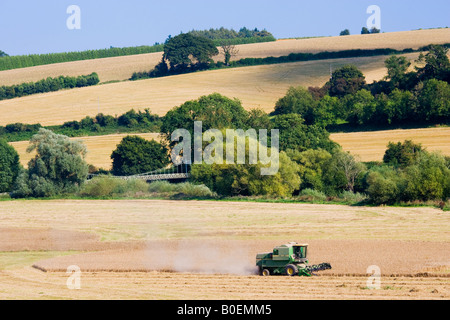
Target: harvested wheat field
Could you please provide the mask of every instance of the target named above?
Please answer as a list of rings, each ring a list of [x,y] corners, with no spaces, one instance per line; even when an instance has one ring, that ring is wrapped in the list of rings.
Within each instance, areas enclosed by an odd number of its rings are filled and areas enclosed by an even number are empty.
[[[389,48],[401,50],[407,48],[417,49],[430,44],[441,44],[449,42],[450,36],[450,29],[434,29],[430,30],[422,30],[365,35],[354,35],[343,37],[328,37],[305,39],[287,39],[274,42],[239,45],[237,47],[239,51],[233,60],[251,57],[260,58],[271,56],[278,57],[300,52],[311,53],[357,49],[370,49]],[[129,80],[133,72],[150,70],[162,59],[162,53],[152,53],[146,54],[62,63],[10,70],[0,71],[0,85],[10,85],[40,80],[49,77],[56,77],[61,75],[72,76],[84,75],[98,72],[101,82]],[[222,53],[214,60],[223,60]]]
[[[88,152],[86,156],[86,161],[98,168],[102,168],[106,170],[110,169],[112,165],[111,155],[123,138],[129,135],[136,135],[148,140],[159,140],[159,133],[134,133],[132,134],[119,134],[100,136],[94,136],[71,138],[73,140],[77,140],[81,141],[86,145]],[[29,153],[26,151],[29,145],[29,141],[21,141],[19,142],[15,142],[9,143],[15,148],[19,155],[21,164],[25,167],[27,167],[29,161],[35,156],[35,152]]]
[[[450,221],[448,214],[433,208],[378,208],[304,204],[195,201],[132,200],[116,201],[91,201],[60,200],[56,201],[16,201],[0,202],[0,298],[50,299],[54,298],[75,299],[336,299],[449,299],[450,238],[448,232]],[[254,260],[255,253],[271,251],[274,246],[291,241],[310,243],[309,256],[310,263],[330,262],[334,268],[311,278],[263,277],[255,275]],[[69,290],[66,285],[68,276],[65,272],[70,265],[80,266],[81,272],[81,290]],[[369,265],[378,265],[382,273],[380,290],[367,290],[368,270]]]
[[[450,156],[450,127],[435,127],[437,128],[394,130],[368,132],[346,133],[331,134],[330,138],[342,146],[344,150],[348,151],[357,156],[363,161],[382,161],[389,142],[403,142],[406,140],[411,140],[417,143],[421,143],[428,151],[440,151],[445,155]]]
[[[386,56],[371,57],[326,60],[246,67],[208,71],[160,78],[122,82],[34,95],[10,100],[0,101],[0,111],[4,111],[0,121],[0,125],[19,122],[26,123],[39,123],[43,125],[60,125],[67,121],[80,120],[86,116],[94,116],[100,112],[111,115],[122,114],[131,109],[140,110],[147,108],[153,113],[163,116],[171,109],[189,100],[197,99],[201,96],[217,92],[229,97],[240,99],[245,109],[261,108],[267,112],[273,112],[276,101],[285,95],[290,86],[322,86],[330,77],[330,67],[337,68],[347,64],[353,64],[359,67],[364,73],[368,82],[382,79],[386,74],[384,63]],[[416,57],[418,54],[409,54],[408,57]]]

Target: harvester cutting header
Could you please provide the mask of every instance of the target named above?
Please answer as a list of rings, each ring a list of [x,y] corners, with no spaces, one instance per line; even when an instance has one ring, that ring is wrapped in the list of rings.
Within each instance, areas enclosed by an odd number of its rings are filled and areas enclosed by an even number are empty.
[[[275,247],[271,253],[267,253],[257,254],[256,259],[256,264],[259,269],[259,274],[263,276],[276,275],[284,275],[293,276],[297,275],[302,276],[312,276],[314,272],[331,269],[331,265],[328,263],[324,263],[317,265],[308,265],[307,252],[308,244],[299,244],[292,242],[287,244]]]

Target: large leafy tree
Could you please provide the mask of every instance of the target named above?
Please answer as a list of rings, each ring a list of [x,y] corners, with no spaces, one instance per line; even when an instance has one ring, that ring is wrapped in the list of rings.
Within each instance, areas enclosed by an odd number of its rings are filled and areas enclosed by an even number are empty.
[[[38,197],[45,197],[74,192],[86,181],[88,174],[88,165],[84,159],[87,152],[85,145],[79,141],[70,140],[67,136],[56,134],[49,130],[41,128],[36,135],[31,138],[27,152],[36,152],[35,157],[28,162],[28,170],[24,170],[18,177],[12,196],[21,197],[25,197],[29,196]]]
[[[330,96],[342,97],[348,94],[353,94],[357,92],[363,88],[366,83],[365,78],[363,74],[356,66],[352,65],[346,65],[334,71],[330,80],[327,86],[329,86],[329,92]]]
[[[163,120],[161,131],[168,143],[173,132],[178,129],[187,129],[193,136],[194,130],[194,121],[202,121],[202,127],[203,131],[211,129],[244,129],[249,117],[248,113],[243,107],[240,101],[236,99],[231,99],[216,93],[207,96],[203,96],[196,100],[188,101],[178,107],[174,108],[167,113]]]
[[[399,143],[390,142],[387,147],[383,160],[384,163],[404,168],[405,167],[415,164],[419,156],[424,150],[421,144],[417,144],[410,140],[407,140],[402,143],[398,142]]]
[[[295,113],[301,115],[308,125],[314,123],[314,117],[313,113],[318,103],[313,97],[310,91],[305,88],[301,87],[290,87],[288,90],[286,95],[277,101],[275,108],[274,114],[286,114]]]
[[[314,125],[307,126],[301,116],[297,114],[287,114],[283,115],[275,116],[273,120],[273,128],[279,129],[280,146],[280,150],[286,151],[286,150],[291,149],[300,151],[304,151],[308,149],[318,149],[320,148],[326,150],[331,151],[338,145],[329,139],[329,133],[324,128]]]
[[[268,168],[269,165],[264,165],[258,160],[256,164],[252,164],[247,161],[243,164],[226,164],[224,158],[224,163],[203,164],[193,164],[191,171],[191,178],[193,182],[205,184],[212,190],[223,196],[258,196],[262,195],[267,196],[282,197],[291,196],[294,191],[299,189],[301,181],[299,175],[299,166],[289,158],[285,152],[280,152],[277,163],[270,163],[270,166],[278,167],[276,171],[269,175],[261,175],[261,168]],[[249,148],[247,143],[246,148],[246,158],[249,158]],[[279,151],[268,148],[270,153]],[[237,149],[236,144],[234,151],[236,157]],[[261,146],[258,142],[258,150]]]
[[[204,37],[196,36],[189,33],[181,34],[169,39],[164,46],[164,59],[169,61],[169,63],[172,69],[185,69],[195,64],[199,64],[200,65],[209,63],[212,57],[219,54],[219,51],[213,42],[213,41]]]
[[[15,149],[2,139],[0,139],[0,193],[10,191],[20,171],[20,167],[19,156]]]
[[[386,77],[385,78],[386,80],[390,80],[392,84],[396,87],[397,87],[400,81],[408,70],[408,69],[411,65],[411,63],[406,57],[400,56],[392,56],[385,60],[385,65],[388,71],[388,73]]]
[[[444,80],[448,81],[450,70],[450,61],[447,54],[449,49],[443,46],[439,45],[430,45],[429,52],[425,55],[421,54],[419,57],[419,62],[425,62],[425,66],[421,68],[417,68],[418,72],[419,79],[423,80],[432,79]]]
[[[137,136],[128,136],[123,138],[121,142],[113,152],[111,158],[113,161],[113,165],[112,170],[113,174],[124,176],[150,172],[165,167],[169,162],[167,148],[161,144],[153,140],[147,140]]]

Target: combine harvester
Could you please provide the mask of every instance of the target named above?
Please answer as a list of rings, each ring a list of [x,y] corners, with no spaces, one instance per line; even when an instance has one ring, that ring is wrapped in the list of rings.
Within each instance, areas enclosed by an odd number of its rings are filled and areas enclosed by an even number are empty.
[[[331,269],[331,265],[328,263],[324,263],[317,265],[308,265],[307,254],[307,250],[308,244],[299,244],[292,242],[287,244],[275,247],[271,253],[267,253],[257,254],[256,259],[256,265],[259,270],[259,274],[263,276],[277,275],[300,276],[313,276],[314,272]]]

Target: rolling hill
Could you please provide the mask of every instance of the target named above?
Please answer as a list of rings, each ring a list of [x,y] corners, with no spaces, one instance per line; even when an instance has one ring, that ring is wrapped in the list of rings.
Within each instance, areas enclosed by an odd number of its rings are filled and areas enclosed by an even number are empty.
[[[441,44],[450,42],[450,29],[431,29],[429,30],[422,30],[363,35],[353,35],[342,37],[324,37],[305,39],[287,39],[274,42],[261,43],[241,45],[237,46],[239,53],[233,60],[250,57],[259,58],[271,56],[278,57],[300,52],[309,53],[314,53],[326,51],[336,51],[358,49],[373,49],[390,48],[400,50],[407,48],[417,49],[430,44]],[[61,75],[73,76],[84,75],[94,72],[98,73],[102,82],[118,81],[129,79],[134,71],[147,71],[153,68],[161,59],[163,53],[153,53],[137,55],[90,60],[63,63],[11,70],[0,72],[0,85],[10,85],[32,81],[37,81],[47,77],[53,77]],[[215,60],[223,60],[223,55],[218,55]]]
[[[59,125],[67,121],[79,120],[88,115],[93,116],[100,112],[113,115],[121,114],[133,108],[138,109],[150,108],[151,112],[163,116],[168,110],[185,102],[215,92],[240,99],[246,109],[261,108],[267,112],[272,112],[276,101],[284,95],[290,86],[320,86],[328,80],[331,70],[347,64],[354,64],[364,72],[367,81],[379,80],[387,74],[384,64],[385,56],[312,61],[217,70],[147,80],[115,82],[92,87],[58,91],[10,100],[0,101],[0,125],[17,122],[28,123],[40,123],[44,125]],[[239,46],[239,55],[235,58],[278,56],[287,55],[292,52],[314,52],[355,49],[395,48],[393,49],[416,48],[433,43],[446,43],[450,38],[450,29],[433,29],[416,31],[354,36],[282,40],[275,42],[244,45]],[[5,84],[37,80],[46,76],[87,74],[94,71],[99,73],[102,81],[121,80],[127,79],[133,71],[148,70],[160,60],[161,54],[157,53],[65,63],[0,72],[0,83]],[[410,139],[423,143],[429,150],[441,150],[450,156],[449,130],[445,127],[419,130],[402,130],[360,133],[333,134],[332,138],[347,150],[359,155],[363,161],[380,161],[389,141],[402,141]],[[108,157],[124,135],[81,138],[89,148],[88,162],[98,167],[109,168],[111,161]],[[21,162],[25,165],[32,156],[25,153],[27,142],[12,143],[21,155]],[[418,53],[404,55],[411,60],[417,59]],[[156,138],[158,134],[147,134],[146,138]]]
[[[88,115],[93,116],[99,113],[114,115],[123,113],[133,108],[137,110],[148,108],[154,113],[163,116],[172,108],[193,99],[216,92],[232,98],[239,98],[246,109],[260,108],[268,112],[273,111],[276,102],[279,98],[283,97],[290,86],[322,86],[330,77],[330,68],[337,68],[347,64],[354,64],[363,71],[368,82],[381,79],[387,74],[384,65],[385,55],[375,57],[353,58],[300,62],[216,70],[159,78],[113,83],[95,86],[34,95],[10,100],[0,101],[0,110],[3,115],[0,120],[0,125],[19,122],[26,123],[39,123],[43,125],[58,125],[68,121],[79,120]],[[411,59],[417,58],[417,53],[406,55]]]

